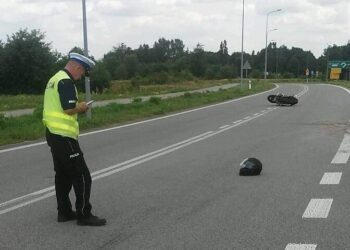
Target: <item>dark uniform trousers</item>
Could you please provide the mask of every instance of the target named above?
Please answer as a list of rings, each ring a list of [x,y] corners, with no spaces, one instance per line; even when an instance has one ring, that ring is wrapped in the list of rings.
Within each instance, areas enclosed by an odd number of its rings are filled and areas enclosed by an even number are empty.
[[[46,128],[46,139],[49,146],[50,146],[53,159],[55,174],[55,184],[58,213],[63,215],[70,214],[72,210],[72,206],[69,198],[69,194],[73,186],[76,197],[76,201],[75,205],[78,218],[89,215],[92,207],[89,201],[90,197],[92,180],[89,170],[84,159],[83,154],[80,148],[78,141],[74,139],[50,133],[50,131]]]

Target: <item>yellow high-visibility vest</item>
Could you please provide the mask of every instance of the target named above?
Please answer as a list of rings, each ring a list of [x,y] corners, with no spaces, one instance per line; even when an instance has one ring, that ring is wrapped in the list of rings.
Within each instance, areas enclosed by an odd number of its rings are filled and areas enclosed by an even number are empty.
[[[64,112],[62,108],[58,91],[58,84],[61,80],[66,79],[71,79],[65,71],[61,70],[54,75],[48,82],[46,88],[44,96],[43,123],[48,128],[51,133],[75,139],[77,139],[79,134],[79,125],[77,121],[77,114],[69,115]],[[76,96],[77,98],[77,91],[75,86]]]

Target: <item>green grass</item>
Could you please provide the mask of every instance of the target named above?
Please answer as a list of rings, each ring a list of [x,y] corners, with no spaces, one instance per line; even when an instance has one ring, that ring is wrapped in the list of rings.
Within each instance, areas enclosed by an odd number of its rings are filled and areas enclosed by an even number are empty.
[[[119,98],[146,96],[168,93],[187,91],[192,90],[221,85],[234,82],[237,82],[237,80],[231,80],[226,79],[222,80],[199,80],[195,81],[160,85],[142,85],[138,88],[134,88],[131,83],[132,82],[126,80],[122,81],[113,81],[111,87],[103,93],[99,94],[93,93],[92,95],[92,99],[97,100],[107,100]],[[35,108],[43,102],[43,95],[0,95],[0,111],[6,111],[20,109],[31,108]],[[80,100],[85,100],[85,94],[80,92],[79,96]]]
[[[91,98],[97,101],[100,100],[109,100],[119,98],[146,96],[168,93],[181,92],[204,88],[213,86],[217,86],[229,83],[239,83],[240,79],[229,80],[231,79],[224,79],[222,80],[199,80],[169,84],[162,84],[142,85],[137,88],[133,87],[129,80],[117,81],[113,81],[111,87],[102,94],[93,93]],[[17,95],[13,96],[9,95],[0,95],[0,111],[6,111],[29,108],[35,108],[43,102],[43,95]],[[305,83],[307,79],[268,79],[267,81],[271,83]],[[327,83],[332,84],[341,85],[346,87],[350,86],[350,81],[330,81]],[[318,83],[322,81],[319,79],[309,79],[309,83]],[[253,80],[252,83],[261,83],[265,81],[263,79]],[[80,100],[84,100],[85,96],[84,93],[80,93],[79,96]],[[244,81],[247,82],[246,78]]]
[[[173,112],[195,107],[216,103],[264,91],[273,88],[273,83],[262,83],[252,85],[252,89],[250,91],[245,84],[243,87],[236,87],[225,90],[221,90],[217,92],[199,93],[186,93],[181,97],[162,99],[155,97],[145,102],[135,102],[128,104],[112,104],[102,107],[97,107],[92,109],[92,119],[88,120],[85,115],[79,115],[80,130],[82,131],[95,128],[106,127],[118,124],[166,114]],[[42,107],[40,104],[32,115],[26,115],[18,117],[7,118],[0,115],[0,145],[8,144],[38,139],[44,137],[44,128],[41,119],[41,111]]]
[[[0,95],[0,111],[14,110],[19,109],[31,108],[35,107],[41,103],[43,102],[43,96],[41,95],[18,95],[14,96],[10,95]]]

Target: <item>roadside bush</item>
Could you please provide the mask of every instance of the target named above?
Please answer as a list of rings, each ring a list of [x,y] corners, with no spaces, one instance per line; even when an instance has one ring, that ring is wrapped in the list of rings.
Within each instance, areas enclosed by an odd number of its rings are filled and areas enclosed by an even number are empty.
[[[184,95],[185,98],[189,98],[193,97],[193,94],[189,92],[185,92]]]
[[[154,104],[158,104],[157,105],[161,103],[161,98],[160,97],[156,97],[152,96],[151,98],[150,96],[149,102]]]
[[[137,76],[132,78],[131,80],[131,84],[133,88],[139,90],[141,85],[145,82],[145,79],[138,75]]]
[[[135,98],[134,97],[132,102],[135,103],[141,103],[142,102],[142,98],[138,97]]]
[[[294,74],[289,72],[285,73],[284,72],[282,76],[285,80],[286,79],[294,78]]]
[[[0,128],[3,129],[4,129],[6,124],[5,125],[6,121],[6,117],[2,114],[0,114]]]
[[[34,110],[33,113],[33,117],[34,117],[41,120],[43,118],[42,114],[43,116],[43,104],[38,104]]]
[[[169,74],[166,72],[162,71],[162,72],[153,73],[150,77],[150,81],[151,83],[160,84],[164,84],[168,82],[169,78]]]
[[[190,81],[194,80],[194,76],[192,74],[189,70],[183,70],[181,71],[175,75],[178,80],[181,81]]]
[[[255,69],[254,70],[253,69],[249,75],[252,79],[253,78],[260,79],[261,73],[259,70]]]

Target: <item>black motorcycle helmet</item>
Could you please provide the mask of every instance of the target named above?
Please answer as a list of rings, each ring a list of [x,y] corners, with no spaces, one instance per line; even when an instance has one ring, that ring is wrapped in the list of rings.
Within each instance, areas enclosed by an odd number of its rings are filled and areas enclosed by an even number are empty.
[[[240,167],[239,175],[244,176],[249,176],[260,175],[260,174],[262,170],[262,164],[258,159],[254,158],[246,158],[241,162]]]

